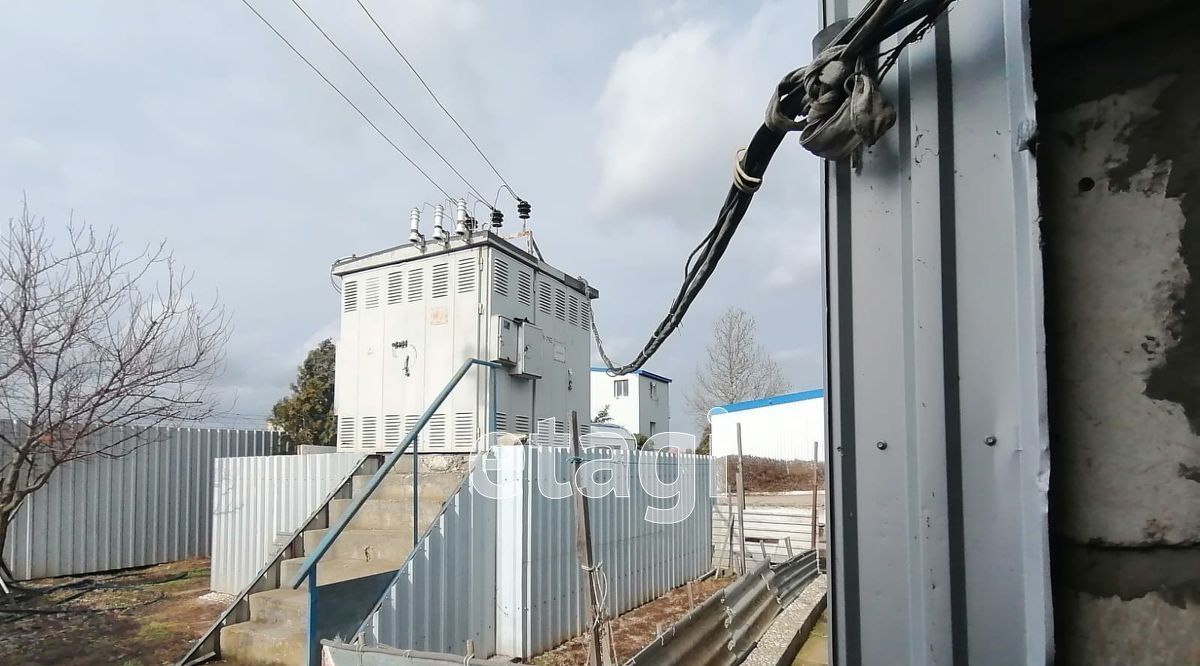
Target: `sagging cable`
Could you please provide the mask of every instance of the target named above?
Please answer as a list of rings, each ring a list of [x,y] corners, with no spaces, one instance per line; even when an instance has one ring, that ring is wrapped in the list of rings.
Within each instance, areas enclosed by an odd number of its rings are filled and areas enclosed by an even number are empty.
[[[896,122],[895,112],[880,90],[879,81],[895,63],[900,51],[920,39],[950,6],[953,0],[873,0],[817,53],[811,64],[788,73],[778,84],[771,97],[764,122],[735,160],[734,179],[712,228],[688,257],[683,282],[669,309],[637,356],[627,364],[615,364],[605,351],[593,311],[591,324],[598,351],[612,377],[639,370],[673,333],[712,274],[740,224],[774,154],[786,133],[800,131],[800,144],[807,150],[829,161],[858,160],[863,148],[874,144]],[[893,50],[880,54],[877,50],[879,43],[916,23]]]

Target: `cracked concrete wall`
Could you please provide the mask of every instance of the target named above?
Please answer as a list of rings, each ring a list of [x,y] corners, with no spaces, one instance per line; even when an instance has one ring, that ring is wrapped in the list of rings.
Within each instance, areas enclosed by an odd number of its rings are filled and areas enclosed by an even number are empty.
[[[1178,3],[1136,23],[1116,26],[1078,43],[1035,46],[1034,73],[1039,100],[1039,177],[1046,277],[1046,316],[1052,464],[1051,487],[1052,578],[1055,588],[1056,643],[1059,663],[1200,664],[1200,80],[1200,41],[1194,37],[1200,9]],[[1042,25],[1034,34],[1052,34],[1053,26]]]

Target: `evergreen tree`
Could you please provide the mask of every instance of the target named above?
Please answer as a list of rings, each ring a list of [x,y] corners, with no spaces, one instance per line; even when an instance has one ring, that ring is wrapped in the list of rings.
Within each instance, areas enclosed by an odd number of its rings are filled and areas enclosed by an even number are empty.
[[[335,364],[335,344],[327,338],[310,351],[298,370],[297,378],[291,386],[292,393],[275,404],[272,410],[271,423],[281,429],[288,446],[309,445],[335,445],[337,419],[334,408]]]

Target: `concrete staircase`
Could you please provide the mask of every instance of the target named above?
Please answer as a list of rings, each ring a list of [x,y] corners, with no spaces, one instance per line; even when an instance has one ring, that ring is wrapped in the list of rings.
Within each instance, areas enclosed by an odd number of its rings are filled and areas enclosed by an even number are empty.
[[[412,549],[415,528],[419,535],[437,515],[446,500],[455,493],[463,477],[463,472],[420,471],[418,526],[413,524],[411,459],[406,457],[400,461],[366,502],[317,566],[317,582],[322,585],[399,569]],[[223,627],[220,637],[222,659],[231,663],[292,666],[306,663],[307,583],[294,591],[289,584],[304,562],[304,556],[282,561],[280,569],[280,588],[254,593],[249,597],[250,621]],[[305,554],[312,553],[328,529],[312,529],[303,534]],[[334,499],[329,504],[330,525],[348,509],[353,499]],[[371,476],[357,476],[352,479],[354,497],[360,497]]]

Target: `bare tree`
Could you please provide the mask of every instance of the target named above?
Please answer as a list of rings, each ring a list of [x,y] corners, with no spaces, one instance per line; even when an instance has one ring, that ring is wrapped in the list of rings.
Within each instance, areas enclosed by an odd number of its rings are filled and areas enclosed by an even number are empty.
[[[0,246],[0,417],[9,421],[0,423],[0,566],[9,523],[25,498],[45,485],[58,468],[68,462],[94,457],[125,455],[150,439],[146,431],[165,423],[195,422],[213,415],[209,383],[222,366],[229,325],[220,306],[198,304],[189,297],[191,275],[180,271],[162,243],[127,255],[113,232],[97,233],[90,225],[68,224],[65,238],[55,241],[47,231],[44,219],[34,219],[24,203],[20,217],[10,220]]]
[[[715,323],[711,342],[707,348],[708,360],[698,369],[694,386],[687,398],[688,408],[702,427],[707,428],[707,413],[715,406],[776,395],[786,392],[791,387],[781,369],[758,341],[756,334],[756,324],[752,316],[739,308],[731,307]]]

